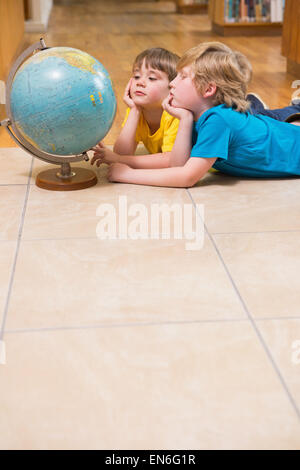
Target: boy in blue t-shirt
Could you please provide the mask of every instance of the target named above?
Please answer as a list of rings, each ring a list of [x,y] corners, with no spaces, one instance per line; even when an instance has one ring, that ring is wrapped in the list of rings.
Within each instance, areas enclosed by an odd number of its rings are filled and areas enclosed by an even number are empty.
[[[190,157],[218,156],[212,167],[224,173],[237,176],[260,177],[282,177],[300,174],[300,154],[299,150],[300,136],[300,127],[278,121],[266,116],[238,112],[222,104],[204,112],[195,124],[193,132],[193,146]]]
[[[147,170],[130,168],[129,166],[119,163],[111,165],[109,171],[109,180],[114,181],[161,186],[186,187],[192,186],[212,167],[230,175],[254,177],[286,177],[300,174],[300,126],[281,122],[264,115],[252,115],[249,111],[249,103],[246,99],[247,87],[251,74],[251,66],[245,56],[218,42],[201,44],[187,51],[180,60],[177,68],[178,74],[171,84],[171,93],[164,103],[165,110],[180,120],[176,141],[170,154],[168,168]]]

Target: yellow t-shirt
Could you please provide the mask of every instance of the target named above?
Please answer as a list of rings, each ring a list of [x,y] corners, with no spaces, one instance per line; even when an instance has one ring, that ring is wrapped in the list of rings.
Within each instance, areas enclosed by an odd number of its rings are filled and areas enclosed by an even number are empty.
[[[175,141],[178,129],[179,124],[179,120],[169,114],[165,111],[163,111],[160,123],[159,129],[152,135],[148,125],[142,113],[141,114],[137,128],[136,133],[135,139],[137,143],[142,142],[149,152],[152,154],[171,151]],[[130,112],[130,108],[127,108],[126,115],[122,127],[124,126]]]

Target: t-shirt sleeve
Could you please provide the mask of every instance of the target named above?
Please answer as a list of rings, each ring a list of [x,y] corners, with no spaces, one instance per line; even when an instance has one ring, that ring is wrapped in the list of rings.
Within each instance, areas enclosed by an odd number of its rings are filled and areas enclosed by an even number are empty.
[[[140,120],[137,127],[135,138],[135,140],[138,144],[142,139],[141,138],[140,124]],[[128,118],[130,112],[130,108],[128,107],[126,111],[125,117],[122,124],[122,126],[123,128]]]
[[[162,152],[170,152],[172,149],[175,142],[179,124],[179,120],[175,118],[174,118],[169,126],[165,129],[163,137],[162,147]]]
[[[123,128],[128,118],[130,110],[130,108],[127,108],[126,111],[125,117],[122,124],[122,126]]]
[[[228,160],[228,154],[231,130],[224,120],[219,115],[210,115],[204,123],[200,125],[196,141],[192,148],[190,156],[192,157],[211,158],[218,158]]]

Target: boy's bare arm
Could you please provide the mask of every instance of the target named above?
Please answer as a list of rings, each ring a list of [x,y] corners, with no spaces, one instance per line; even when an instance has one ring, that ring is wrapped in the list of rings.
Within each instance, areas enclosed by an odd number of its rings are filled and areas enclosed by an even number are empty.
[[[166,152],[164,153],[160,153],[149,155],[138,155],[128,156],[123,155],[119,156],[118,162],[123,163],[129,166],[134,169],[157,169],[168,168],[170,165],[170,152]]]
[[[189,111],[185,109],[172,106],[172,98],[170,94],[164,101],[163,104],[164,109],[170,114],[179,119],[179,124],[175,142],[171,152],[170,161],[170,166],[172,167],[185,165],[190,156],[192,144],[193,114]]]
[[[162,168],[166,168],[170,166],[170,152],[160,153],[149,155],[118,155],[103,144],[99,143],[94,149],[94,155],[91,161],[91,166],[95,163],[98,168],[101,163],[105,163],[110,164],[119,162],[127,165],[133,168],[138,169],[147,169]]]
[[[193,157],[188,160],[184,166],[178,167],[167,168],[147,170],[129,168],[129,166],[119,163],[112,164],[110,167],[108,176],[110,181],[156,186],[175,187],[191,187],[199,180],[200,180],[216,161],[216,158],[203,158]]]
[[[192,137],[193,119],[193,115],[190,113],[180,120],[175,142],[173,147],[171,151],[170,160],[170,167],[183,166],[187,162],[190,156],[191,149],[192,145]]]
[[[113,149],[117,154],[124,155],[132,155],[136,151],[137,143],[135,139],[136,133],[137,128],[140,116],[140,112],[138,108],[135,107],[131,108],[127,119],[114,145]]]
[[[135,137],[138,124],[141,113],[141,109],[137,106],[135,104],[131,96],[131,92],[130,91],[132,82],[132,78],[128,81],[123,97],[123,101],[130,109],[129,114],[125,124],[121,132],[114,145],[114,151],[119,154],[126,155],[131,155],[135,152],[137,145]]]

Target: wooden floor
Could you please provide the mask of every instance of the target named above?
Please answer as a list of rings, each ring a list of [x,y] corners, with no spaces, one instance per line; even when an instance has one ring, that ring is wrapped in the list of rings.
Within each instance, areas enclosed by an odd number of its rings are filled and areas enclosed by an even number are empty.
[[[295,77],[286,73],[286,60],[281,54],[281,37],[245,37],[223,38],[212,33],[208,15],[187,15],[175,14],[173,2],[151,2],[147,1],[131,2],[118,0],[55,0],[47,32],[43,35],[48,46],[68,46],[82,49],[100,60],[109,72],[114,83],[118,104],[118,112],[112,128],[105,140],[106,144],[112,144],[119,132],[125,108],[122,98],[124,88],[130,76],[132,63],[136,55],[145,48],[159,46],[167,48],[180,55],[187,49],[203,41],[220,40],[246,54],[253,64],[254,74],[251,90],[260,94],[270,107],[279,107],[288,104],[294,90],[290,87]],[[0,128],[0,147],[15,146],[4,130]],[[40,34],[26,34],[24,38],[24,48],[39,39]]]

